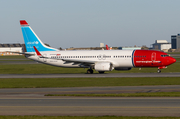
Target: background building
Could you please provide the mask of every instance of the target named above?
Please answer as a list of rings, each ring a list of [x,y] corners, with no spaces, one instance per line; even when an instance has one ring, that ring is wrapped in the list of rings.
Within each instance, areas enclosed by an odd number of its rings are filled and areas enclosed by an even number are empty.
[[[104,43],[100,43],[100,46],[101,48],[104,47]]]
[[[130,47],[118,47],[119,50],[132,50],[141,49],[141,47],[139,46],[132,47],[128,46]]]
[[[167,40],[156,40],[154,44],[151,45],[153,45],[153,49],[166,51],[167,52],[171,47],[171,43],[168,43]]]
[[[180,34],[176,34],[178,35],[172,35],[171,38],[172,49],[179,49],[180,47]]]
[[[24,50],[23,45],[24,44],[0,44],[0,56],[7,55],[20,55],[17,53],[11,53],[14,52],[21,52],[19,53],[23,52],[23,48]]]

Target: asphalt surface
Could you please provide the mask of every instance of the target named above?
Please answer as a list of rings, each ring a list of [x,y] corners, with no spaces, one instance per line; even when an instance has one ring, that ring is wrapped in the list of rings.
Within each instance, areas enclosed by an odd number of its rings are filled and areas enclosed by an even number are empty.
[[[0,99],[0,115],[39,115],[60,116],[102,116],[106,115],[127,116],[180,116],[180,98],[116,98],[108,98],[98,97],[94,98],[88,97],[89,98],[79,97],[50,97],[40,98],[36,97],[26,98],[18,97],[20,98],[10,98],[6,97],[5,99]]]
[[[46,94],[105,94],[112,93],[110,94],[123,93],[137,93],[148,92],[146,93],[153,92],[180,92],[180,85],[164,85],[160,86],[120,86],[102,87],[74,87],[56,88],[14,88],[4,89],[0,89],[0,95],[1,97],[6,96],[39,96],[43,96]]]
[[[112,73],[106,74],[106,73],[104,74],[0,74],[0,78],[85,78],[89,77],[90,78],[95,77],[99,78],[97,77],[180,77],[180,73]]]
[[[153,92],[180,91],[180,85],[169,85],[167,86],[129,86],[107,87],[89,87],[57,88],[24,88],[4,89],[0,89],[0,115],[37,115],[60,116],[102,116],[106,115],[125,116],[180,116],[180,98],[178,97],[119,97],[69,97],[43,96],[46,94],[75,94],[82,93],[80,94],[97,93],[112,93],[116,92],[116,93],[139,92]]]

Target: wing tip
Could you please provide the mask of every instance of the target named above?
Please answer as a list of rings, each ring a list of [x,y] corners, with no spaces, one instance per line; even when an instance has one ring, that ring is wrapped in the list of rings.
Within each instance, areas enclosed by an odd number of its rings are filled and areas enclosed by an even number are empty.
[[[29,24],[25,21],[27,20],[20,20],[20,25],[27,25]]]

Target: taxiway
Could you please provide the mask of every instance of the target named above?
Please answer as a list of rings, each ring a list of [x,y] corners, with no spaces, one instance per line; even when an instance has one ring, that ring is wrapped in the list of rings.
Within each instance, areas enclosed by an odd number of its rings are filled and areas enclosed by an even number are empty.
[[[180,98],[121,98],[117,97],[113,98],[93,97],[94,98],[88,97],[54,97],[37,98],[30,97],[32,98],[12,98],[0,99],[0,115],[37,115],[70,116],[101,116],[106,115],[127,116],[180,116]]]
[[[45,94],[106,94],[127,93],[141,93],[158,92],[180,92],[180,85],[162,85],[160,86],[119,86],[101,87],[73,87],[55,88],[14,88],[0,89],[0,99],[4,98],[2,97],[11,96],[9,97],[16,96],[30,96],[28,97],[35,96],[40,96],[44,97]]]
[[[60,116],[102,116],[106,115],[125,116],[180,116],[180,97],[76,97],[46,96],[43,95],[47,94],[73,94],[104,93],[124,93],[131,92],[129,93],[138,92],[163,92],[180,91],[180,85],[169,85],[167,86],[128,86],[106,87],[83,87],[61,88],[24,88],[4,89],[0,89],[0,115],[37,115]]]
[[[89,78],[87,77],[91,78],[94,77],[98,78],[105,77],[180,77],[180,73],[179,72],[177,73],[113,73],[97,74],[0,74],[0,78]]]

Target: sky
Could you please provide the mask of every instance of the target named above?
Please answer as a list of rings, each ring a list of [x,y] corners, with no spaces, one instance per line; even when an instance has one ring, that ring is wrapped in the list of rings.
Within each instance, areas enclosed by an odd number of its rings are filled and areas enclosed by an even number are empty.
[[[157,40],[166,40],[171,43],[171,35],[175,35],[180,33],[180,0],[0,0],[0,43],[24,43],[24,42],[19,22],[19,20],[26,20],[41,40],[43,42],[48,44],[52,47],[56,48],[83,47],[99,47],[100,43],[107,44],[112,47],[129,46],[140,46],[145,45],[149,47]]]

